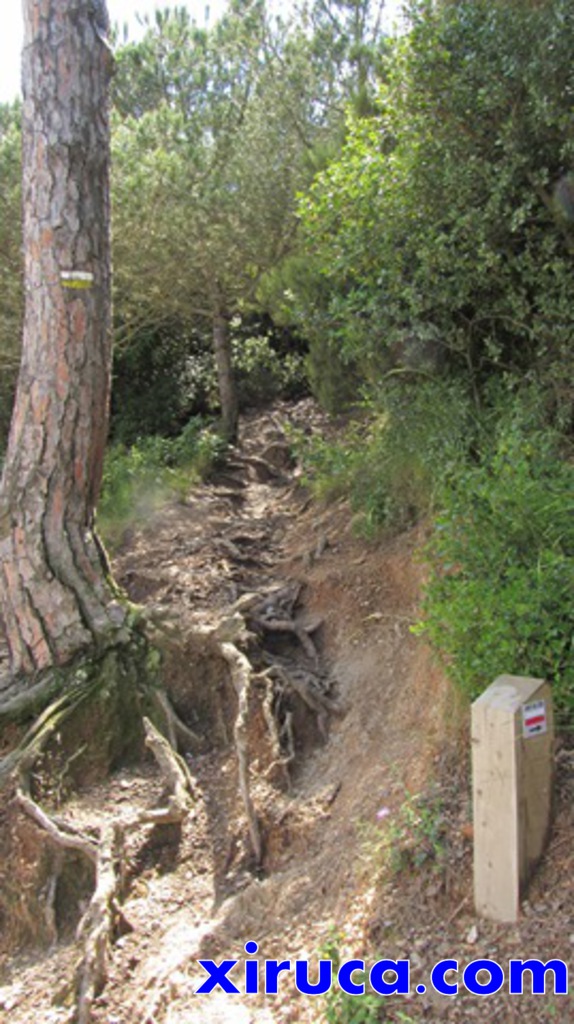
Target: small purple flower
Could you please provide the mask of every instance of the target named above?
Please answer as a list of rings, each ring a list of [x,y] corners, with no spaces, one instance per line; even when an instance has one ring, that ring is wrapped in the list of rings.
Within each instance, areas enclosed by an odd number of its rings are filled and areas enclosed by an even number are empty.
[[[389,816],[391,812],[389,807],[383,806],[377,811],[376,816],[377,820],[382,820],[388,816]]]

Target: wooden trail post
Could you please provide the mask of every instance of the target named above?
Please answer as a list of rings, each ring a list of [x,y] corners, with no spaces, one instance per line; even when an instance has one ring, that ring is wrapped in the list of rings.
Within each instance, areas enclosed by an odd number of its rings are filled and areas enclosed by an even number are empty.
[[[472,751],[474,842],[474,892],[476,912],[482,916],[501,921],[514,921],[518,918],[521,897],[533,868],[544,851],[550,826],[552,798],[554,729],[550,686],[541,679],[501,675],[472,705]]]

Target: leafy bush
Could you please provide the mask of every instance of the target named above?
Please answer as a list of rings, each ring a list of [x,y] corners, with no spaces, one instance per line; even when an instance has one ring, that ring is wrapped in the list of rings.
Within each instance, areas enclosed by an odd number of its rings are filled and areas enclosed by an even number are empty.
[[[327,995],[324,1019],[327,1024],[381,1024],[381,1022],[389,1022],[388,1016],[381,1017],[383,1010],[383,997],[367,992],[362,995],[351,995],[334,986]],[[356,984],[366,983],[366,972],[356,971],[352,977]]]
[[[289,332],[297,324],[297,334],[304,337],[307,350],[304,366],[305,381],[323,408],[332,414],[356,404],[362,379],[354,364],[354,360],[347,357],[343,351],[335,330],[330,330],[326,320],[333,297],[330,284],[320,272],[306,247],[304,251],[290,255],[265,276],[259,291],[260,298],[272,312],[275,325],[284,325]]]
[[[451,675],[471,698],[476,696],[500,674],[506,672],[546,678],[553,683],[557,707],[563,716],[574,713],[574,611],[572,603],[574,584],[574,465],[571,453],[564,452],[564,437],[545,424],[538,408],[516,399],[484,438],[479,461],[460,466],[452,477],[427,550],[430,571],[424,603],[424,619],[419,627],[441,654]]]
[[[366,404],[367,419],[350,426],[343,440],[330,441],[324,438],[299,439],[299,447],[307,473],[307,478],[317,497],[328,498],[343,494],[349,495],[362,531],[369,536],[384,527],[398,529],[411,525],[434,506],[444,482],[464,458],[471,444],[475,427],[471,403],[462,386],[456,381],[434,380],[415,386],[389,384]]]
[[[572,99],[574,92],[574,11],[569,0],[546,0],[525,4],[516,0],[463,0],[451,4],[412,0],[413,31],[397,43],[387,65],[376,116],[351,119],[342,155],[320,174],[299,205],[305,242],[323,286],[319,303],[302,288],[297,296],[302,316],[321,317],[323,334],[372,383],[371,370],[385,360],[400,364],[406,334],[415,350],[428,348],[429,339],[440,339],[442,364],[466,372],[480,392],[487,377],[509,369],[522,374],[534,367],[555,386],[557,401],[574,409],[572,345],[574,322],[571,292],[574,185],[567,171],[573,166]]]
[[[435,523],[426,553],[429,569],[423,605],[423,620],[415,630],[426,635],[443,659],[451,676],[472,699],[503,672],[544,677],[553,683],[557,708],[563,720],[574,713],[574,500],[574,461],[571,443],[559,427],[551,425],[542,390],[513,393],[510,384],[490,391],[489,400],[479,414],[458,382],[434,380],[412,387],[388,386],[369,407],[370,417],[351,426],[343,439],[298,438],[309,484],[319,498],[349,495],[362,531],[370,535],[382,527],[403,528],[432,511]]]
[[[312,392],[324,410],[333,414],[337,414],[356,405],[357,397],[360,393],[362,378],[355,361],[344,357],[339,343],[323,330],[309,339],[309,353],[306,360],[306,370]]]
[[[245,338],[233,337],[232,342],[233,362],[236,376],[239,399],[241,408],[251,408],[267,404],[280,397],[296,397],[306,391],[305,365],[303,357],[298,352],[289,352],[281,355],[275,350],[267,336],[255,336]]]

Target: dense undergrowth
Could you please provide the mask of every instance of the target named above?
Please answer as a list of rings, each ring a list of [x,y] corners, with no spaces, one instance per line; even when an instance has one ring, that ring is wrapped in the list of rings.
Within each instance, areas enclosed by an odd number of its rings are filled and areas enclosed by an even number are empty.
[[[363,400],[360,412],[348,425],[342,438],[332,441],[317,436],[309,437],[301,433],[293,440],[306,468],[306,478],[316,496],[327,499],[348,494],[356,514],[357,532],[370,538],[388,526],[396,531],[412,525],[432,508],[442,492],[447,479],[464,457],[476,429],[476,417],[462,381],[438,380],[414,386],[395,384],[381,388]]]
[[[430,569],[423,606],[424,618],[419,629],[440,652],[453,678],[470,697],[476,697],[489,682],[502,672],[545,678],[552,681],[555,701],[563,725],[571,724],[574,708],[574,612],[571,599],[574,583],[574,466],[572,446],[559,431],[545,423],[539,410],[527,401],[511,401],[485,435],[474,458],[464,460],[451,477],[433,521],[433,531],[425,553]]]
[[[570,597],[574,584],[574,452],[568,436],[549,420],[548,411],[536,389],[495,389],[479,410],[461,384],[438,380],[418,388],[392,388],[371,402],[369,413],[337,440],[298,438],[298,444],[306,466],[308,483],[319,498],[347,494],[356,512],[356,528],[371,537],[384,530],[397,532],[426,519],[430,536],[423,553],[427,569],[421,620],[415,631],[426,636],[441,657],[450,675],[471,699],[503,671],[551,679],[562,725],[569,723],[574,713],[574,614]]]

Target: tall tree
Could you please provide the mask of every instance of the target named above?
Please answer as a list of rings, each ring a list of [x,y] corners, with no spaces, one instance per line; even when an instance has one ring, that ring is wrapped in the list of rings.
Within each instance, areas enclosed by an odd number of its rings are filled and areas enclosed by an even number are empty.
[[[25,0],[23,147],[25,275],[25,317],[21,369],[0,492],[0,600],[14,673],[27,673],[67,661],[76,651],[118,630],[125,614],[116,601],[94,528],[93,512],[100,485],[106,435],[111,353],[110,310],[108,89],[112,56],[106,41],[107,13],[103,0]]]
[[[21,198],[21,134],[20,130],[21,102],[17,101],[11,104],[0,105],[0,293],[2,297],[0,308],[0,449],[4,446],[7,437],[20,356],[23,296],[22,277]]]
[[[121,52],[117,90],[121,100],[122,120],[114,132],[115,196],[115,278],[120,316],[135,325],[167,318],[206,324],[211,332],[219,384],[224,434],[232,441],[237,429],[237,399],[234,385],[229,326],[232,318],[253,305],[261,275],[282,258],[292,242],[295,224],[295,193],[303,184],[301,155],[306,145],[298,120],[285,118],[276,76],[269,66],[279,58],[266,48],[267,25],[263,3],[236,0],[224,18],[206,35],[185,24],[180,11],[158,18],[142,43],[140,63],[129,48],[125,68]],[[129,89],[122,75],[135,78],[134,109],[127,117]]]
[[[387,48],[387,41],[382,31],[382,18],[385,0],[304,0],[302,7],[302,19],[311,26],[311,46],[312,60],[320,70],[322,85],[321,100],[332,117],[337,110],[342,117],[350,103],[355,113],[365,115],[371,112],[377,89],[377,78],[381,68],[381,59]]]

